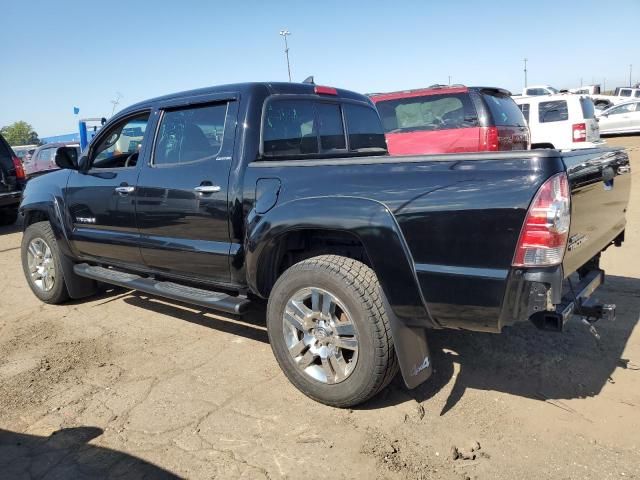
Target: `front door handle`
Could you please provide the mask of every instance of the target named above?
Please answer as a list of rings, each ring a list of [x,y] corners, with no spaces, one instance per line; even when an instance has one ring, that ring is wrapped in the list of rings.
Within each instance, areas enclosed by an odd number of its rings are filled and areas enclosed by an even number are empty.
[[[115,190],[118,194],[123,195],[127,195],[134,192],[135,188],[134,186],[120,186],[115,188]]]
[[[222,187],[215,185],[201,185],[194,188],[194,191],[200,194],[207,194],[216,193],[220,191]]]

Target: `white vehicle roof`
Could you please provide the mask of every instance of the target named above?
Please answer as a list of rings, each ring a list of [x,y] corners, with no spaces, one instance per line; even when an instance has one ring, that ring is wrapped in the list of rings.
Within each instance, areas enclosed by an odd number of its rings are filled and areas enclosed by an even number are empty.
[[[514,98],[514,100],[517,104],[528,103],[534,103],[547,102],[555,100],[567,100],[574,99],[578,100],[581,98],[590,98],[590,96],[583,94],[559,93],[555,94],[532,96],[522,96]]]

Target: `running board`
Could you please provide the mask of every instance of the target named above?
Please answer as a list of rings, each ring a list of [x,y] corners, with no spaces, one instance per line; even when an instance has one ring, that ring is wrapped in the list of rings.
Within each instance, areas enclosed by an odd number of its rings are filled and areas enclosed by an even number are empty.
[[[232,296],[224,293],[196,288],[168,281],[158,281],[148,277],[143,277],[135,274],[122,272],[107,268],[82,263],[74,265],[74,271],[77,275],[99,281],[175,300],[238,315],[245,312],[250,303],[246,297]]]

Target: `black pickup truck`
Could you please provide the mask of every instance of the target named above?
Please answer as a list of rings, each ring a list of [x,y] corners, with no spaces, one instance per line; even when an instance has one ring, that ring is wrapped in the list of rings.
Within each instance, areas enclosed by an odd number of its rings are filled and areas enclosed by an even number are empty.
[[[595,305],[589,296],[605,278],[598,262],[603,249],[623,243],[630,182],[628,155],[622,149],[592,149],[567,153],[551,150],[389,157],[380,120],[371,100],[357,93],[310,84],[248,83],[190,91],[142,102],[119,113],[103,127],[79,160],[62,148],[56,157],[60,170],[28,182],[21,207],[25,230],[21,249],[24,272],[33,292],[44,302],[56,303],[93,294],[99,281],[240,315],[252,301],[267,299],[267,327],[272,349],[281,368],[294,385],[314,400],[341,407],[362,403],[386,386],[399,368],[409,389],[428,379],[432,367],[425,333],[431,328],[451,328],[495,332],[515,322],[530,319],[540,328],[559,331],[573,312],[594,319],[614,316],[614,305]]]

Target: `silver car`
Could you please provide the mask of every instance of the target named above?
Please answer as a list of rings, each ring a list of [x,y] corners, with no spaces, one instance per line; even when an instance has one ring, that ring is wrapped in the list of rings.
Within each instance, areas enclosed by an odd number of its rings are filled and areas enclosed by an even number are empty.
[[[604,110],[598,114],[600,131],[600,135],[622,133],[631,133],[640,132],[640,100],[631,100],[613,106]]]

